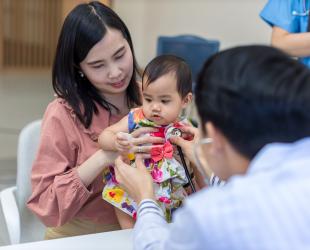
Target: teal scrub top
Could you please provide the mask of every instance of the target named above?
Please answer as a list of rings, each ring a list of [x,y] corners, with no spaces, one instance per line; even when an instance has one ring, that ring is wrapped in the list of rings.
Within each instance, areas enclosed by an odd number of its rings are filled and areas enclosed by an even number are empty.
[[[310,0],[269,0],[261,12],[259,16],[271,26],[276,26],[281,28],[291,33],[298,33],[307,32],[308,30],[309,6]],[[299,58],[299,60],[309,67],[310,67],[310,56],[308,57]]]

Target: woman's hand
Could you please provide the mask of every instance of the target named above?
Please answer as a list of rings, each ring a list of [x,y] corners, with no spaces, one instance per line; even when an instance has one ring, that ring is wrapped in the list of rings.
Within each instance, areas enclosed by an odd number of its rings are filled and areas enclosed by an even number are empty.
[[[147,169],[145,168],[143,160],[141,155],[137,155],[135,160],[136,168],[130,166],[123,161],[121,157],[118,157],[115,161],[115,172],[117,181],[125,188],[128,193],[138,204],[144,199],[151,199],[155,200],[153,185],[153,181],[151,176]]]
[[[87,188],[93,181],[102,171],[105,168],[113,164],[115,160],[118,155],[117,152],[98,150],[94,153],[94,154],[87,159],[84,163],[79,166],[78,165],[77,171],[82,181]]]
[[[193,152],[193,147],[195,143],[199,140],[199,131],[197,128],[193,127],[186,126],[181,128],[182,133],[186,135],[186,137],[192,137],[193,139],[189,141],[190,140],[186,140],[181,137],[175,136],[171,136],[170,139],[171,143],[176,144],[174,145],[180,146],[185,156],[191,163],[195,163],[195,160]]]
[[[152,144],[164,144],[166,139],[162,138],[153,136],[147,136],[148,133],[159,131],[155,128],[149,127],[142,127],[132,132],[131,135],[132,136],[131,143],[133,146],[131,150],[133,153],[137,153],[142,154],[143,158],[150,158],[150,153],[152,146]]]

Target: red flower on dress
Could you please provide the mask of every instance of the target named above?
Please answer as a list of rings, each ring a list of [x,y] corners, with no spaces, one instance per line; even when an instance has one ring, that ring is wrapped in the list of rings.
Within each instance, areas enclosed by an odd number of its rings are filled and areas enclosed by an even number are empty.
[[[152,171],[151,170],[151,175],[154,181],[158,183],[162,180],[162,176],[163,174],[161,170],[159,169],[157,168],[159,167],[154,167]]]
[[[172,203],[171,202],[171,200],[169,198],[165,197],[162,196],[161,198],[160,196],[158,200],[163,203],[168,204]]]

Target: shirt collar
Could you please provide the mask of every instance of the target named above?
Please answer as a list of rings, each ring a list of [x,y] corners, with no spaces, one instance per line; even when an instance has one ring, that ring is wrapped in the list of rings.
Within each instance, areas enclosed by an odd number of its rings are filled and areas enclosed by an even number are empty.
[[[310,153],[309,155],[310,147],[310,137],[305,138],[292,143],[274,143],[268,144],[261,149],[251,162],[248,169],[247,174],[253,174],[260,171],[272,170],[277,168],[289,162],[289,158],[294,159],[298,156],[298,158],[303,158],[305,157],[310,158]]]

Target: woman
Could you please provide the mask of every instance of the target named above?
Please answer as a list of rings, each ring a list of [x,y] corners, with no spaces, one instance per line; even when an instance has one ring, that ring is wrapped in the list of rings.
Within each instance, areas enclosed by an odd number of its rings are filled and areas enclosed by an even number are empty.
[[[32,169],[32,194],[28,202],[28,206],[40,219],[47,227],[45,238],[50,239],[68,236],[115,230],[120,228],[111,205],[101,199],[101,192],[104,185],[102,175],[102,170],[113,162],[116,155],[100,150],[97,141],[99,133],[108,126],[118,121],[129,112],[130,108],[140,105],[139,87],[136,80],[137,72],[137,66],[133,51],[133,47],[129,31],[121,19],[109,8],[99,2],[91,2],[87,4],[81,4],[72,10],[66,18],[61,31],[56,52],[52,73],[53,85],[57,98],[49,104],[43,118],[40,144],[37,156]],[[161,143],[162,139],[147,137],[134,140],[134,146],[146,143]],[[151,129],[141,129],[135,133],[133,137],[138,137],[141,133],[150,132]],[[138,149],[146,153],[150,148],[145,146]],[[138,146],[132,149],[137,152]]]
[[[310,68],[310,47],[309,16],[310,0],[269,0],[260,14],[261,18],[266,22],[272,27],[272,36],[271,41],[272,45],[284,51],[290,55],[299,58],[306,65]]]

